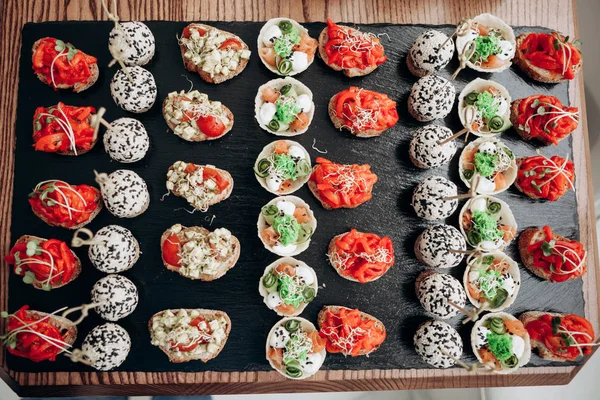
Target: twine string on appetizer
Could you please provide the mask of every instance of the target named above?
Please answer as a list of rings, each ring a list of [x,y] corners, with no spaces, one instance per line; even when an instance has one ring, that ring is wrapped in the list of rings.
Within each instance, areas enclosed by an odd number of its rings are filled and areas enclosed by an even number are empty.
[[[91,116],[91,121],[90,126],[94,129],[93,142],[97,139],[99,131],[100,125],[102,125],[109,130],[113,130],[113,126],[104,119],[103,120],[103,116],[107,110],[103,107],[98,109],[97,113]]]
[[[93,233],[90,229],[86,228],[79,228],[74,232],[73,237],[71,242],[71,246],[77,248],[86,245],[102,244],[106,244],[108,242],[105,240],[100,240],[95,238]],[[80,234],[83,234],[87,236],[87,239],[80,237]]]
[[[448,251],[448,252],[457,254],[461,254],[470,255],[475,253],[476,252],[478,251],[474,250],[466,250],[449,248]]]
[[[321,154],[326,154],[329,152],[326,150],[321,150],[316,147],[316,138],[313,138],[313,143],[311,147],[316,151]]]
[[[472,21],[471,21],[467,19],[462,19],[464,20],[459,21],[455,30],[442,44],[436,51],[437,52],[443,48],[444,48],[447,43],[455,36],[464,36],[468,34],[471,28]],[[473,23],[477,24],[476,22]]]
[[[455,79],[462,70],[466,68],[467,63],[474,54],[476,49],[475,43],[473,40],[468,42],[462,50],[459,55],[459,66],[454,72],[446,84],[451,81]]]
[[[73,349],[71,352],[65,353],[65,356],[69,358],[72,362],[77,363],[81,363],[88,366],[93,366],[94,362],[89,354],[85,352],[80,349]]]
[[[60,315],[64,318],[73,313],[78,311],[82,311],[80,317],[76,320],[71,322],[75,325],[80,324],[89,314],[89,309],[93,309],[106,303],[106,301],[101,302],[87,304],[84,304],[80,306],[67,309]]]
[[[455,363],[469,372],[493,372],[493,367],[488,363],[480,363],[478,362],[471,364],[466,363],[455,357],[449,353],[441,347],[438,347],[439,352],[445,356],[453,360]]]
[[[119,22],[119,18],[117,14],[117,4],[116,0],[113,0],[113,13],[111,13],[106,5],[105,0],[102,0],[101,4],[109,20],[113,21],[117,29],[121,31],[122,36],[124,37],[126,42],[130,45],[129,40],[128,34],[124,30]],[[108,66],[112,67],[117,61],[121,67],[132,84],[134,83],[134,80],[125,64],[122,59],[118,58],[113,58]]]

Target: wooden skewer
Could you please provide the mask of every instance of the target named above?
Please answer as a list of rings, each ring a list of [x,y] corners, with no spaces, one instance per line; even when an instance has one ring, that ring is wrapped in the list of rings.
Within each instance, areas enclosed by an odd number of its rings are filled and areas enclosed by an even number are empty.
[[[467,34],[470,26],[469,20],[465,19],[464,19],[460,21],[455,30],[443,43],[436,51],[437,52],[447,44],[455,35],[458,36],[463,36]]]
[[[441,199],[446,200],[455,200],[460,199],[471,198],[473,194],[471,193],[473,192],[469,192],[461,194],[460,194],[453,196],[444,197]]]
[[[93,135],[94,141],[98,136],[100,124],[111,130],[113,129],[112,125],[104,119],[101,117],[105,114],[106,110],[104,107],[101,107],[96,114],[91,116],[91,122],[90,126],[94,128],[94,137]]]
[[[438,347],[438,349],[444,356],[448,357],[453,360],[456,364],[470,372],[491,372],[493,369],[489,364],[485,363],[484,364],[477,362],[472,364],[468,364],[453,356],[446,351],[442,347]]]
[[[439,146],[442,146],[451,141],[454,140],[459,137],[466,133],[468,133],[468,129],[467,128],[463,128],[463,129],[454,134],[448,138],[445,139],[439,142],[438,143]]]
[[[469,250],[451,249],[451,248],[447,250],[451,253],[461,254],[465,254],[470,255],[475,253],[477,251],[473,250]]]
[[[467,319],[463,320],[463,324],[473,319],[474,315],[473,311],[470,311],[461,306],[460,306],[449,299],[446,299],[448,304],[455,308],[468,317]]]
[[[102,0],[101,4],[109,20],[113,21],[116,27],[120,29],[119,18],[116,12],[117,5],[115,0],[113,0],[113,14],[109,11],[104,0]],[[119,58],[113,58],[108,66],[111,67],[115,64],[115,61],[118,62],[128,78],[133,85],[134,81],[133,78],[124,62]],[[127,38],[127,35],[124,36]]]

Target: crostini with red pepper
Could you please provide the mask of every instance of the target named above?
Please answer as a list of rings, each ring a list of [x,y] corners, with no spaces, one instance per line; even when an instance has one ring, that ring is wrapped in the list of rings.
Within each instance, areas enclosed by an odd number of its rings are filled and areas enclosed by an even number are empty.
[[[65,242],[55,239],[46,239],[28,235],[24,235],[18,239],[8,255],[4,258],[7,263],[13,265],[15,274],[23,277],[23,281],[28,284],[32,284],[37,289],[41,289],[47,291],[61,287],[76,279],[79,275],[82,268],[80,259],[77,256],[68,246]]]
[[[345,26],[335,24],[331,19],[327,19],[327,25],[319,36],[319,52],[320,56],[328,66],[337,71],[342,71],[347,77],[363,76],[373,72],[376,68],[387,60],[384,50],[379,38],[375,35]]]
[[[99,69],[97,63],[97,58],[91,56],[76,48],[70,43],[54,38],[46,37],[36,41],[32,48],[32,65],[34,72],[42,82],[50,86],[55,90],[62,89],[71,89],[75,92],[80,92],[89,88],[97,81],[99,74]]]
[[[38,107],[35,112],[33,122],[33,135],[34,147],[36,151],[50,152],[62,155],[70,155],[75,156],[84,154],[91,150],[98,140],[98,130],[94,126],[93,116],[97,112],[94,107],[82,107],[66,105],[60,101],[58,104],[48,107]]]
[[[70,229],[77,229],[84,226],[93,220],[102,208],[102,197],[99,189],[86,184],[72,185],[64,181],[58,180],[47,180],[39,183],[29,195],[29,202],[35,215],[50,226],[62,227]]]
[[[522,70],[534,80],[546,83],[555,83],[567,80],[572,80],[582,67],[582,56],[579,47],[581,43],[577,40],[569,43],[569,36],[566,37],[556,32],[546,33],[538,33],[532,32],[519,35],[516,39],[516,51],[514,61]]]
[[[396,108],[396,102],[391,99],[385,94],[375,92],[359,88],[353,86],[333,96],[330,101],[328,107],[329,115],[336,129],[348,129],[354,136],[367,138],[381,135],[385,131],[391,128],[398,122],[399,118]]]
[[[528,228],[520,235],[518,246],[523,264],[528,269],[534,274],[543,279],[553,282],[561,282],[579,278],[585,274],[587,270],[586,257],[587,259],[587,253],[582,243],[575,240],[568,239],[553,232],[550,227],[545,226],[541,229],[537,228]]]
[[[562,140],[568,137],[571,133],[577,129],[579,121],[579,111],[577,107],[572,107],[564,106],[560,100],[553,96],[549,96],[541,95],[533,95],[526,98],[516,100],[512,103],[510,113],[510,119],[518,134],[526,141],[537,139],[546,145],[551,144],[556,145]]]
[[[531,345],[533,349],[537,349],[540,357],[547,360],[563,362],[570,361],[574,361],[581,357],[591,354],[593,345],[595,347],[595,334],[592,324],[586,319],[580,316],[573,314],[569,314],[535,311],[522,313],[519,318],[528,332],[530,336]]]
[[[545,199],[551,201],[556,201],[562,197],[569,189],[574,189],[575,175],[574,165],[572,161],[556,156],[548,157],[541,155],[526,157],[520,157],[515,160],[518,167],[517,178],[515,182],[515,187],[524,194],[533,199]]]

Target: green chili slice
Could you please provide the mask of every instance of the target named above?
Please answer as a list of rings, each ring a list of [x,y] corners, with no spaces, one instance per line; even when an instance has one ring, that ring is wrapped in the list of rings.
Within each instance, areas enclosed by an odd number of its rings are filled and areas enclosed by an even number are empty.
[[[464,101],[469,105],[474,105],[477,100],[478,96],[478,93],[474,91],[470,93],[465,96]]]
[[[273,119],[267,124],[267,128],[272,131],[276,132],[278,131],[280,127],[280,123],[275,119]]]
[[[295,319],[292,319],[285,322],[284,327],[288,332],[293,333],[297,331],[300,327],[300,321]]]
[[[474,230],[470,230],[472,231],[467,232],[467,239],[469,243],[470,244],[475,247],[476,246],[481,242],[481,237],[480,233]]]
[[[491,214],[497,214],[502,209],[502,205],[498,202],[490,201],[487,206],[488,210],[490,213]]]
[[[278,23],[278,26],[282,33],[285,34],[291,32],[293,28],[291,21],[287,20],[283,20]]]
[[[487,124],[489,129],[492,131],[497,131],[501,130],[504,125],[504,120],[501,116],[495,115],[497,116],[494,116],[489,120]]]
[[[271,162],[267,159],[263,157],[257,164],[254,171],[257,176],[261,178],[266,178],[269,174],[269,170],[271,166]]]
[[[263,286],[268,289],[269,288],[271,288],[276,285],[278,280],[276,275],[271,272],[270,271],[263,279]]]
[[[508,297],[508,293],[505,289],[501,288],[498,288],[496,292],[496,297],[495,295],[493,299],[488,299],[492,308],[498,308],[502,306],[504,304]]]

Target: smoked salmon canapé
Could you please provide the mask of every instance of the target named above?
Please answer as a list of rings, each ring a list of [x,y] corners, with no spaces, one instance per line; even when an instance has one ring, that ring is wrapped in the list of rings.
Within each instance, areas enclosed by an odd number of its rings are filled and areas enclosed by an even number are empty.
[[[556,156],[547,157],[542,155],[517,158],[516,162],[518,167],[517,178],[515,182],[515,187],[524,194],[533,199],[545,199],[551,201],[556,201],[564,195],[570,189],[574,190],[575,176],[574,166],[573,162],[567,159]]]
[[[491,196],[482,195],[471,198],[467,201],[460,212],[459,219],[460,229],[468,244],[478,250],[485,252],[489,252],[495,250],[502,250],[516,238],[517,232],[517,224],[513,214],[508,204],[500,199]]]
[[[479,136],[497,136],[511,127],[510,113],[511,99],[510,95],[505,87],[494,81],[477,78],[465,86],[461,92],[458,99],[458,111],[460,120],[467,132]]]
[[[380,93],[352,86],[350,88],[338,93],[331,98],[328,108],[329,115],[336,129],[345,129],[355,136],[365,138],[379,136],[385,131],[391,128],[398,122],[399,118],[396,108],[396,102],[391,99],[385,94]]]
[[[286,18],[273,18],[265,23],[258,36],[257,45],[259,56],[264,65],[272,72],[278,75],[285,76],[292,76],[301,73],[311,65],[314,60],[318,46],[318,42],[309,35],[308,30],[294,20]]]
[[[294,196],[282,196],[272,200],[262,208],[257,223],[258,235],[266,249],[280,256],[294,256],[299,254],[308,248],[313,234],[317,227],[317,222],[308,204],[298,197]]]
[[[346,356],[356,357],[359,356],[367,356],[378,349],[382,345],[386,338],[386,329],[383,323],[378,319],[371,315],[356,309],[352,309],[340,306],[324,306],[319,313],[318,318],[319,332],[320,336],[326,340],[326,350],[330,353],[340,353]]]
[[[347,26],[338,25],[328,18],[327,25],[319,36],[319,52],[320,56],[326,64],[336,71],[342,71],[348,77],[364,76],[372,72],[380,65],[384,63],[387,59],[384,52],[384,48],[378,36],[368,32],[363,32]]]
[[[255,177],[263,188],[276,195],[287,195],[293,193],[305,184],[309,179],[312,170],[310,156],[304,147],[298,143],[290,140],[278,140],[267,145],[259,155],[255,163],[254,168]]]
[[[316,327],[309,321],[300,317],[285,317],[275,324],[268,334],[266,344],[266,358],[272,368],[287,378],[297,380],[305,379],[315,374],[321,367],[326,357],[326,341],[319,333]]]
[[[372,172],[370,165],[366,164],[361,165],[355,164],[338,164],[318,156],[308,183],[310,189],[313,194],[321,203],[325,209],[354,208],[366,202],[372,198],[372,190],[374,185],[378,180],[377,175]]]
[[[314,116],[315,106],[313,102],[313,94],[310,89],[299,81],[290,77],[272,80],[261,86],[255,98],[255,118],[258,122],[260,127],[264,130],[278,136],[295,136],[306,132]]]
[[[531,352],[530,335],[523,325],[523,323],[513,316],[504,312],[488,313],[476,322],[471,332],[471,344],[476,357],[483,364],[494,373],[505,374],[513,372],[522,366],[526,365],[530,361]]]
[[[72,44],[59,39],[48,37],[37,40],[34,44],[32,50],[32,63],[33,71],[42,82],[47,84],[55,90],[62,89],[71,89],[75,92],[80,92],[85,90],[92,86],[97,80],[99,75],[99,69],[97,63],[97,58],[89,55],[78,49]]]
[[[318,290],[318,285],[317,276],[314,270],[305,263],[294,258],[290,257],[283,257],[267,266],[259,283],[259,292],[268,308],[274,310],[278,315],[286,317],[291,317],[300,315],[311,301],[316,297]]]
[[[391,239],[387,236],[381,237],[373,233],[365,233],[352,229],[351,231],[335,236],[330,242],[327,255],[330,263],[339,275],[346,279],[357,282],[364,283],[370,282],[381,278],[394,264],[394,251]]]
[[[556,97],[538,94],[514,101],[511,106],[511,121],[517,132],[526,141],[536,139],[546,145],[556,145],[562,140],[566,138],[578,128],[580,114],[578,108],[566,106]]]
[[[499,18],[493,15],[485,13],[479,15],[474,18],[461,23],[458,28],[458,34],[456,40],[456,47],[459,60],[465,62],[467,67],[480,72],[500,72],[510,67],[515,54],[516,44],[515,36],[512,28]]]
[[[579,278],[587,272],[587,252],[582,244],[576,240],[569,239],[557,234],[548,225],[541,228],[529,228],[522,232],[519,239],[518,246],[523,265],[534,274],[543,279],[553,282],[561,282]]]
[[[507,146],[499,139],[495,137],[481,137],[467,145],[463,150],[460,157],[459,166],[459,174],[462,180],[469,189],[473,188],[473,192],[480,194],[497,194],[505,191],[514,183],[517,176],[517,166],[514,154],[511,149]]]
[[[516,38],[516,53],[514,61],[528,76],[537,81],[548,83],[555,83],[567,80],[572,80],[582,67],[582,55],[580,49],[581,43],[578,39],[570,42],[568,36],[564,36],[557,32],[545,33],[544,32],[538,33],[533,32],[520,35]]]
[[[537,349],[539,356],[543,359],[562,362],[569,361],[574,361],[581,357],[584,357],[592,353],[592,348],[597,345],[595,338],[595,333],[592,325],[586,318],[573,314],[567,314],[550,312],[534,311],[529,311],[520,315],[519,318],[524,325],[530,336],[532,349]]]

